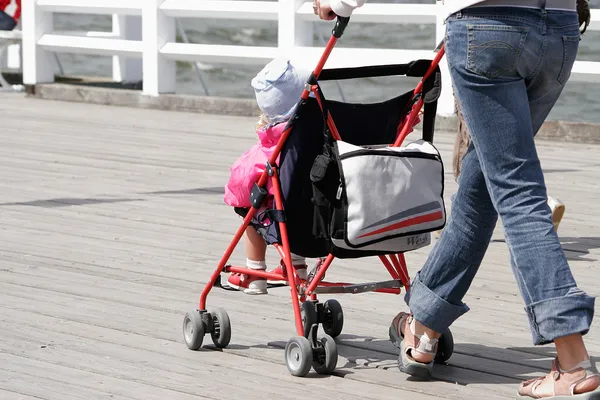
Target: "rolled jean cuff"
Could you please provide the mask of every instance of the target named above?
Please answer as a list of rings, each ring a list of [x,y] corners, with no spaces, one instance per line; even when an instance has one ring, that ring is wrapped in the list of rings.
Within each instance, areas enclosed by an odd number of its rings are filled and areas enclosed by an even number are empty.
[[[551,343],[557,338],[579,333],[585,335],[589,330],[593,319],[594,311],[595,297],[589,296],[584,292],[577,288],[573,288],[564,297],[553,298],[534,303],[525,307],[530,323],[534,345],[542,345]]]
[[[439,333],[443,333],[453,322],[469,310],[467,304],[455,305],[450,303],[440,297],[427,287],[420,279],[418,273],[405,296],[405,301],[414,317],[418,321],[427,327]]]

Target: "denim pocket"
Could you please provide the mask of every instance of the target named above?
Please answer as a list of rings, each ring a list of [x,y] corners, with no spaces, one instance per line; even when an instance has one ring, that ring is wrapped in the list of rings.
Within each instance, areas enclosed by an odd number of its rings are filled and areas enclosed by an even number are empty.
[[[575,36],[562,36],[563,50],[563,59],[561,69],[557,79],[563,86],[571,75],[571,71],[576,58],[580,39],[579,35]]]
[[[517,69],[517,64],[530,28],[522,26],[490,25],[467,25],[468,39],[467,70],[475,74],[490,78],[497,78],[501,76],[512,77],[518,76]]]

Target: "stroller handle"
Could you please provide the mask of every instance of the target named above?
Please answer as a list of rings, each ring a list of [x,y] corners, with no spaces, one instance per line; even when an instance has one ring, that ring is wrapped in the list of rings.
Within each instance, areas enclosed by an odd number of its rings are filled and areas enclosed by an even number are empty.
[[[345,29],[349,23],[350,17],[345,17],[337,16],[337,20],[334,29],[332,30],[332,34],[334,37],[339,39],[343,34]]]

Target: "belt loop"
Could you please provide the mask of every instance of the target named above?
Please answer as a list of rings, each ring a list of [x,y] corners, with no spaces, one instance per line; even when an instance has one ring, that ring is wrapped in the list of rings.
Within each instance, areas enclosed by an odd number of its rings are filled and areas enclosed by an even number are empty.
[[[455,15],[455,16],[457,19],[461,19],[462,17],[462,10],[458,11]]]
[[[542,34],[546,35],[546,29],[547,11],[546,6],[547,0],[541,0],[541,7],[542,17],[541,21],[542,29]]]

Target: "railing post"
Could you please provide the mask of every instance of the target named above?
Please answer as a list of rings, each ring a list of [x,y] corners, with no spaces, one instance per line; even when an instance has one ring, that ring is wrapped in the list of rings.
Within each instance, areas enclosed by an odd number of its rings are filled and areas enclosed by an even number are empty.
[[[142,81],[143,73],[142,59],[127,58],[119,56],[113,56],[113,80],[117,82],[128,81]],[[140,16],[123,16],[115,14],[112,18],[112,23],[113,33],[118,39],[142,41],[142,20]]]
[[[21,70],[21,44],[12,44],[5,47],[6,49],[0,50],[5,52],[3,57],[0,57],[1,61],[0,70],[7,69]]]
[[[306,1],[302,0],[278,0],[279,9],[278,30],[278,46],[280,53],[284,53],[291,56],[295,46],[313,46],[313,24],[307,21],[303,21],[298,17],[297,12],[298,8]],[[314,20],[317,20],[316,15]]]
[[[49,83],[54,81],[54,66],[51,53],[42,49],[37,45],[38,41],[44,34],[53,32],[53,17],[51,13],[43,12],[37,5],[37,0],[22,0],[22,23],[23,67],[23,84]]]
[[[442,76],[442,90],[438,103],[437,114],[444,117],[452,116],[456,114],[452,83],[447,61],[445,56],[440,63],[440,68]],[[444,8],[441,1],[437,0],[438,8],[437,6],[436,23],[435,46],[443,40],[445,35],[444,12]]]
[[[144,49],[143,54],[143,91],[144,95],[157,96],[162,93],[174,93],[176,88],[176,62],[165,58],[160,54],[160,50],[166,43],[175,41],[176,37],[175,20],[164,15],[160,9],[160,7],[164,0],[144,0],[142,12],[143,42]]]
[[[6,65],[2,67],[18,70],[22,69],[22,44],[13,44],[8,47],[6,53]]]

